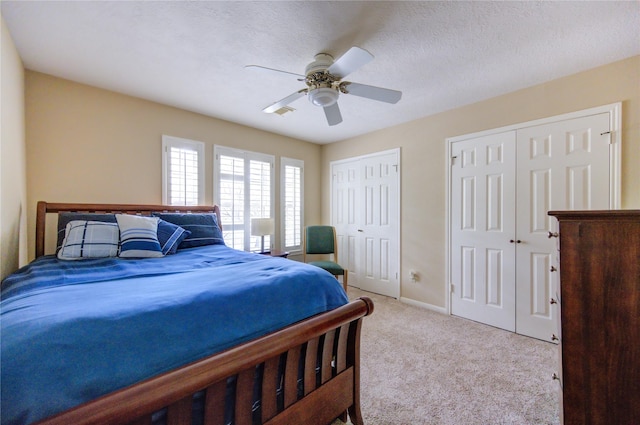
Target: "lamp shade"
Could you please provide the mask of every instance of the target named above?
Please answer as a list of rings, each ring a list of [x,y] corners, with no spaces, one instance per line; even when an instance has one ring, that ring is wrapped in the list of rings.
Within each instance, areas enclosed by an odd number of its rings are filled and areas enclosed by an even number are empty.
[[[275,223],[273,218],[251,218],[251,236],[265,236],[274,234],[275,230]]]

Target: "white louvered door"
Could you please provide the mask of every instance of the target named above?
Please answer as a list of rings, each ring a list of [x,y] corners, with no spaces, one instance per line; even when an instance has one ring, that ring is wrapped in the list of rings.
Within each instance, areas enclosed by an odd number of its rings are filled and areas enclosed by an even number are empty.
[[[556,251],[556,240],[549,237],[549,232],[555,232],[555,220],[546,215],[549,210],[574,210],[609,209],[613,198],[610,168],[610,124],[611,114],[607,112],[533,126],[452,142],[450,233],[451,237],[451,313],[456,315],[529,336],[548,341],[557,328],[557,311],[548,303],[558,283]]]

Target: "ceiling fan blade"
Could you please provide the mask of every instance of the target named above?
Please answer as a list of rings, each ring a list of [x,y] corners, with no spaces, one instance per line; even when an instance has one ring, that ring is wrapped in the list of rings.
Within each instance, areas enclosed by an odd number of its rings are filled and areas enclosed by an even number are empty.
[[[339,78],[343,78],[373,60],[374,56],[364,49],[355,46],[352,47],[332,64],[328,69],[329,73]]]
[[[290,95],[271,105],[263,109],[263,112],[268,113],[272,113],[286,106],[303,96],[307,93],[307,89],[303,89]]]
[[[402,98],[402,92],[394,90],[356,83],[348,82],[343,83],[347,93],[357,96],[393,104],[397,103]]]
[[[329,126],[333,126],[338,124],[342,122],[342,118],[340,110],[338,104],[334,102],[334,104],[323,108],[328,122]]]
[[[248,69],[264,71],[268,71],[282,73],[293,75],[299,77],[303,78],[304,80],[305,76],[300,74],[290,72],[266,67],[257,65],[247,65],[243,68]]]

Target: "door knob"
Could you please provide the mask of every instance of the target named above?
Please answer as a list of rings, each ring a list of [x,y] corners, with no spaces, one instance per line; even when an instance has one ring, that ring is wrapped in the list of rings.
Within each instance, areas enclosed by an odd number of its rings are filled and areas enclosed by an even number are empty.
[[[548,238],[552,238],[553,237],[557,238],[559,235],[559,233],[557,232],[553,232],[549,231],[548,234]]]
[[[363,230],[361,229],[356,230],[359,232],[363,232]]]

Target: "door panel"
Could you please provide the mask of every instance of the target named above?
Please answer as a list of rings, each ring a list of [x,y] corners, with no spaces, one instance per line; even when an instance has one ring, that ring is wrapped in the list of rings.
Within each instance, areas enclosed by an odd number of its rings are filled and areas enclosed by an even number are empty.
[[[515,264],[513,260],[515,243],[509,242],[515,240],[515,207],[513,195],[515,187],[515,131],[498,134],[457,142],[452,145],[453,164],[451,170],[452,175],[451,242],[452,287],[451,302],[452,314],[478,321],[508,330],[515,331]]]
[[[358,219],[357,214],[357,196],[360,176],[357,164],[347,163],[332,164],[332,224],[336,229],[336,236],[338,244],[338,263],[348,270],[348,283],[355,286],[358,280],[358,274],[355,267],[360,251],[357,234]]]
[[[548,233],[555,230],[555,219],[547,215],[548,210],[597,209],[608,209],[610,196],[609,170],[609,112],[590,116],[517,130],[517,205],[518,211],[517,234],[522,243],[517,246],[516,261],[518,266],[516,279],[517,285],[516,332],[548,341],[557,328],[557,309],[552,308],[549,301],[558,282],[557,266],[553,256],[557,248],[555,239],[549,239]]]
[[[359,160],[363,171],[361,185],[363,189],[364,198],[362,206],[363,225],[358,229],[365,241],[364,255],[362,262],[366,267],[366,273],[360,277],[358,282],[361,289],[398,298],[399,294],[399,242],[397,238],[399,231],[398,203],[399,197],[398,188],[398,156],[396,152],[363,158]]]

